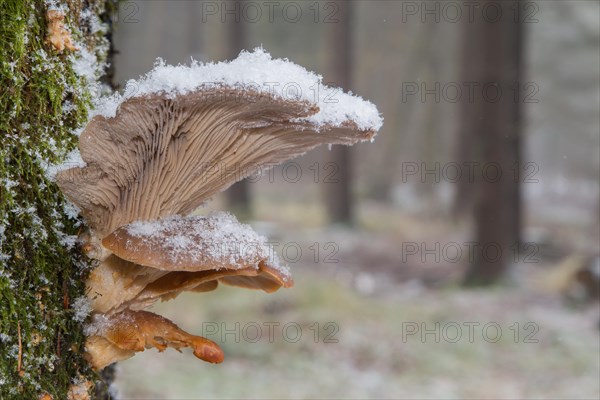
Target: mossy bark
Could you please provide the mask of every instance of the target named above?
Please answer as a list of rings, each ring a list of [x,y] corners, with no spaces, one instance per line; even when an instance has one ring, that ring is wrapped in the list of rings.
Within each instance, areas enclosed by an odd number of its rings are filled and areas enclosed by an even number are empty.
[[[84,294],[84,281],[92,263],[80,251],[74,240],[83,224],[47,173],[48,166],[62,162],[68,153],[76,148],[78,139],[75,132],[85,124],[96,85],[95,78],[81,76],[77,64],[85,54],[101,64],[105,59],[108,48],[106,24],[102,24],[111,14],[115,6],[113,0],[80,0],[56,1],[34,0],[1,0],[0,5],[0,212],[0,399],[37,399],[47,393],[53,399],[67,399],[70,386],[74,383],[98,381],[98,375],[91,371],[83,356],[84,336],[82,329],[83,309],[75,306]],[[58,52],[46,40],[48,24],[46,13],[51,5],[58,5],[65,13],[65,24],[80,50]]]

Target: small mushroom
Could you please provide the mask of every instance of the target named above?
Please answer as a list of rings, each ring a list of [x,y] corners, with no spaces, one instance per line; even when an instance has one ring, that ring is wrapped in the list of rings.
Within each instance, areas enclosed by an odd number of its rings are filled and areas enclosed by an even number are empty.
[[[221,363],[224,357],[223,352],[217,344],[203,337],[191,335],[179,328],[176,324],[161,316],[145,311],[133,311],[128,310],[98,319],[88,327],[88,339],[86,343],[87,356],[93,368],[99,370],[116,361],[120,361],[131,357],[137,352],[154,347],[161,352],[170,347],[179,350],[186,347],[192,348],[194,355],[198,358],[211,363]]]
[[[46,12],[46,17],[48,24],[47,42],[51,44],[60,54],[65,48],[70,51],[74,51],[79,50],[73,43],[70,32],[64,27],[64,20],[65,16],[62,11],[55,9],[51,9]]]

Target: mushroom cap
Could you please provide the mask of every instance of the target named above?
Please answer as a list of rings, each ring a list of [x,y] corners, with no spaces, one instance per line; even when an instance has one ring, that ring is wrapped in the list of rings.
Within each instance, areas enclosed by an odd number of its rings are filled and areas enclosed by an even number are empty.
[[[119,228],[101,241],[103,246],[114,254],[107,258],[92,272],[88,281],[88,293],[95,311],[106,313],[113,313],[128,308],[134,310],[144,309],[158,300],[170,300],[184,291],[204,292],[216,289],[219,283],[235,286],[273,292],[282,287],[290,287],[294,284],[288,269],[278,264],[278,259],[264,237],[258,234],[248,225],[239,223],[235,217],[227,213],[219,212],[208,216],[172,217],[157,221],[137,222]]]
[[[302,154],[320,144],[340,144],[349,145],[372,138],[379,126],[360,128],[351,118],[335,124],[317,124],[309,118],[319,111],[318,105],[304,100],[286,100],[269,93],[255,91],[244,87],[211,86],[207,88],[201,87],[185,94],[151,94],[130,98],[121,103],[114,117],[94,116],[80,136],[79,150],[86,166],[67,169],[57,173],[57,183],[68,198],[79,207],[89,226],[102,238],[119,227],[138,220],[152,220],[175,214],[187,215],[214,195],[247,176]]]
[[[269,247],[266,238],[258,234],[248,225],[239,223],[233,215],[222,211],[205,216],[191,216],[187,217],[173,216],[161,220],[151,221],[137,221],[117,229],[102,240],[102,245],[120,258],[141,265],[168,271],[200,271],[230,269],[258,268],[260,262],[274,257],[273,249]],[[281,268],[282,272],[288,274],[287,269]]]

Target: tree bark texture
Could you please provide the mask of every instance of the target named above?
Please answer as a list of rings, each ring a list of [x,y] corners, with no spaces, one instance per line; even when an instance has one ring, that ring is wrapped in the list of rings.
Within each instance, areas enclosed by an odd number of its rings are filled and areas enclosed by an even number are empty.
[[[0,399],[66,399],[91,397],[74,397],[73,387],[82,389],[82,396],[92,391],[100,376],[91,370],[84,357],[85,279],[91,266],[90,261],[82,254],[76,241],[77,235],[84,226],[75,209],[65,199],[48,173],[48,166],[64,162],[68,153],[77,147],[78,138],[75,132],[86,123],[93,98],[99,88],[97,81],[103,71],[99,69],[91,74],[83,66],[94,68],[104,64],[110,46],[106,37],[111,25],[106,23],[117,7],[113,0],[74,0],[53,2],[64,16],[64,28],[78,49],[61,51],[47,40],[51,23],[47,14],[52,2],[41,0],[5,0],[0,3],[0,150]]]

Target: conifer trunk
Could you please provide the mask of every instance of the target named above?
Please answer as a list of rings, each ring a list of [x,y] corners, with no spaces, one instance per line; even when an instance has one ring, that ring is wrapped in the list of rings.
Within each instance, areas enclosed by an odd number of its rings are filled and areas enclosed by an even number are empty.
[[[251,217],[251,195],[249,182],[245,179],[237,182],[225,192],[228,204],[228,208],[232,210],[235,215],[239,216],[241,220],[245,220]],[[230,29],[228,41],[229,59],[235,59],[241,50],[246,50],[246,38],[248,34],[244,20],[240,18],[232,20],[232,25]],[[234,6],[236,10],[241,10],[243,5],[242,2],[245,0],[236,0]],[[238,166],[226,166],[229,168],[238,168]]]
[[[69,152],[76,148],[78,140],[76,130],[85,124],[93,95],[97,94],[99,80],[109,46],[106,38],[110,25],[106,23],[115,9],[114,0],[2,0],[0,4],[0,222],[0,399],[67,399],[74,382],[81,389],[92,389],[100,377],[90,369],[83,355],[84,345],[83,322],[86,316],[84,290],[84,280],[92,264],[81,252],[75,240],[78,233],[84,226],[75,209],[64,198],[48,172],[48,166],[63,162]],[[64,23],[79,50],[60,52],[46,40],[48,33],[47,10],[52,5],[58,6],[65,17]]]
[[[504,276],[518,254],[520,248],[521,200],[519,178],[520,160],[521,114],[523,65],[522,60],[524,35],[523,24],[514,13],[515,7],[523,7],[519,2],[495,2],[486,0],[481,4],[497,6],[499,16],[496,22],[484,19],[465,25],[465,43],[463,65],[466,81],[477,84],[482,88],[496,88],[495,92],[482,90],[480,97],[476,97],[473,102],[462,101],[462,162],[477,163],[484,173],[477,174],[474,184],[469,181],[466,187],[459,187],[459,198],[472,206],[475,223],[475,243],[477,247],[465,277],[465,284],[472,286],[489,285],[495,283]]]
[[[351,149],[347,146],[333,146],[328,155],[328,163],[333,163],[334,173],[329,182],[324,182],[325,192],[325,203],[330,223],[352,225],[354,221],[354,204],[352,194],[352,158]],[[337,11],[336,22],[331,25],[332,73],[333,85],[349,91],[352,87],[352,67],[353,63],[352,48],[352,30],[353,6],[352,2],[342,1],[336,1],[335,6]]]

